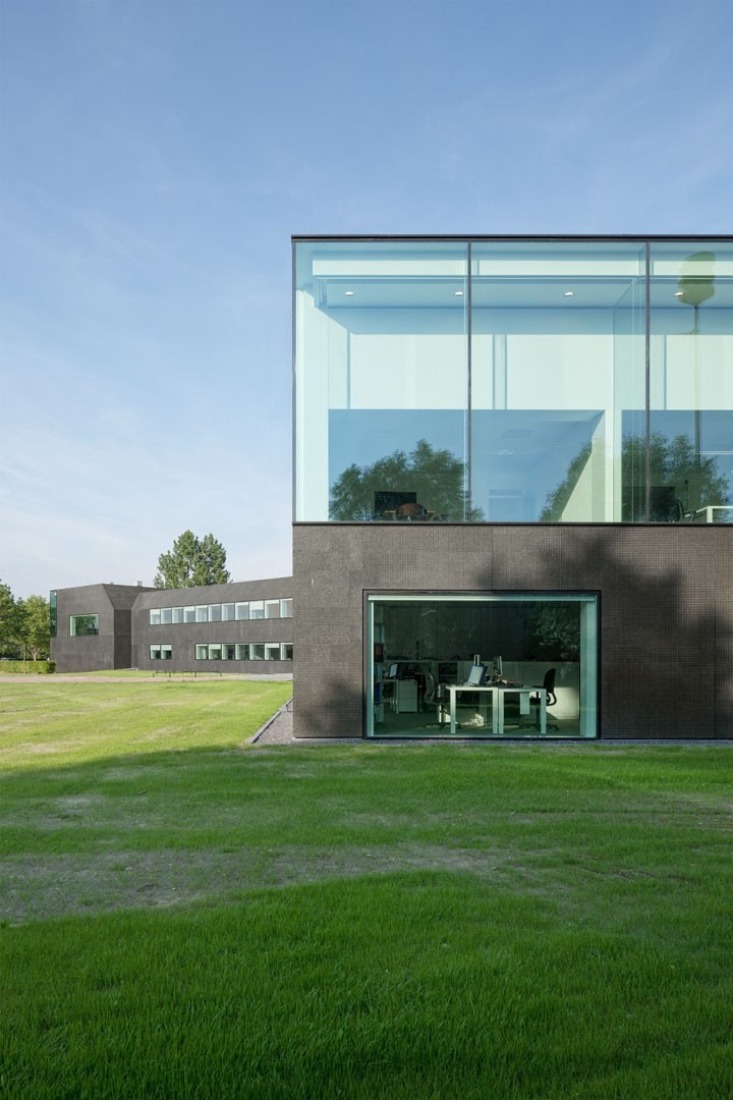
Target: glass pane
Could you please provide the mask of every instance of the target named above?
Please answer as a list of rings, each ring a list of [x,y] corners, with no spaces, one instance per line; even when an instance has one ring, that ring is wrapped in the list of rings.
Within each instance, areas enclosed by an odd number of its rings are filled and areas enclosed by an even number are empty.
[[[622,436],[617,411],[638,416],[645,399],[645,250],[639,243],[589,242],[483,242],[472,245],[471,428],[470,487],[474,518],[500,522],[603,522],[621,518],[617,475]]]
[[[91,636],[99,634],[99,616],[95,614],[89,614],[85,615],[70,616],[70,636]]]
[[[172,622],[176,624],[182,623],[184,621],[183,614],[183,607],[174,607],[172,610]]]
[[[528,595],[483,597],[401,596],[371,597],[370,639],[371,689],[368,714],[368,733],[429,736],[454,733],[473,736],[596,736],[596,604],[594,596]]]
[[[280,618],[280,600],[267,600],[265,606],[265,610],[266,618]]]
[[[249,644],[236,644],[236,660],[249,660]]]
[[[264,619],[265,616],[264,601],[251,601],[249,607],[249,616],[251,620]]]
[[[702,522],[733,523],[733,244],[729,242],[667,242],[652,245],[651,302],[651,407],[649,425],[650,470],[648,516],[650,522]],[[637,493],[628,519],[644,519],[647,506],[645,482],[639,477],[641,491]]]
[[[196,660],[208,660],[208,646],[205,644],[197,644],[195,647],[195,654]]]
[[[217,622],[222,621],[222,608],[221,604],[213,604],[209,606],[209,622]]]
[[[282,660],[293,660],[293,643],[284,643],[282,647]]]
[[[208,605],[197,605],[195,610],[196,612],[196,622],[208,622]]]
[[[160,617],[161,624],[168,624],[172,623],[172,608],[162,608],[161,611],[161,619]]]
[[[250,660],[264,660],[264,644],[250,644]]]
[[[234,603],[226,603],[222,605],[222,617],[224,621],[233,621],[235,617],[235,607]]]
[[[192,623],[196,621],[196,608],[193,606],[187,606],[183,608],[184,616],[184,623]]]
[[[296,327],[296,425],[299,458],[296,473],[296,519],[315,521],[391,519],[402,505],[415,506],[414,517],[463,519],[465,510],[466,418],[468,388],[466,295],[467,243],[398,241],[352,242],[300,242],[296,247],[295,323]]]
[[[159,625],[161,621],[161,609],[150,609],[149,616],[150,625]]]
[[[293,602],[292,598],[288,598],[280,600],[280,614],[282,618],[287,618],[292,617],[293,611]]]
[[[57,590],[52,590],[50,593],[49,608],[49,621],[50,637],[57,637],[57,630],[58,616],[57,609],[58,603]]]
[[[209,660],[222,660],[222,644],[210,644],[208,648],[209,652]]]
[[[249,602],[238,602],[235,606],[236,620],[241,621],[249,619]]]

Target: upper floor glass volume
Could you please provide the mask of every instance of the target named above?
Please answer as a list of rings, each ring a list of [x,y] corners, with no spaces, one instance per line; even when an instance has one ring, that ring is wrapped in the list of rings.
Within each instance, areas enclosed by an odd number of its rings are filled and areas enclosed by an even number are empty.
[[[644,238],[302,239],[294,241],[295,410],[295,519],[301,521],[552,522],[733,522],[733,239]]]

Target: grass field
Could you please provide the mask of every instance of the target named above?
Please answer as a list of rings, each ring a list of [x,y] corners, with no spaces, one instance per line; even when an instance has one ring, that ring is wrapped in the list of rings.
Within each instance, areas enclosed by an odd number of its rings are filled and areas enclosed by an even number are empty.
[[[290,684],[188,681],[53,683],[0,684],[0,954],[2,1030],[1,1100],[184,1098],[480,1100],[715,1100],[733,1097],[733,748],[563,745],[386,745],[259,747],[246,740],[290,694]]]

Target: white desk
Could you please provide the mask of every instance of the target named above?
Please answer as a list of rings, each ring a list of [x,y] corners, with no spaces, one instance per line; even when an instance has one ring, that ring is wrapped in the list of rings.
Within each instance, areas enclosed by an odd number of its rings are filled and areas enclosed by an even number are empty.
[[[545,688],[526,685],[517,686],[495,685],[484,685],[476,686],[467,684],[445,685],[449,691],[450,709],[450,734],[456,733],[456,699],[458,692],[492,693],[492,734],[504,734],[504,702],[507,694],[515,694],[519,696],[520,706],[520,714],[527,714],[531,712],[530,696],[534,694],[539,695],[540,705],[540,733],[544,735],[547,729],[547,714],[546,710],[547,694]]]

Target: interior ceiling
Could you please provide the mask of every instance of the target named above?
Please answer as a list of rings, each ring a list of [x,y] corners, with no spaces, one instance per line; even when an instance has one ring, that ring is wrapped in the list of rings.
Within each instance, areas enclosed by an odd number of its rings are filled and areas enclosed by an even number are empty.
[[[645,295],[644,277],[633,280],[619,277],[573,279],[564,277],[474,278],[471,289],[471,303],[474,309],[578,309],[643,308]],[[322,277],[315,279],[315,295],[318,306],[329,310],[350,309],[441,309],[464,310],[468,303],[466,281],[455,278],[394,278]],[[675,298],[679,280],[655,278],[649,288],[653,308],[691,308]],[[714,280],[714,293],[701,308],[730,308],[733,304],[733,280]]]

